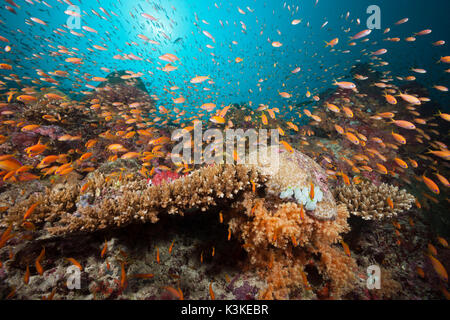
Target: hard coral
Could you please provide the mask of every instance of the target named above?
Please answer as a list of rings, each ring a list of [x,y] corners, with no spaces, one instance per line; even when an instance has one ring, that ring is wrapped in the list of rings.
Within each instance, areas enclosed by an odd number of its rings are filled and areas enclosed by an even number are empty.
[[[381,185],[377,186],[369,182],[361,182],[363,183],[342,186],[335,188],[336,200],[346,205],[350,213],[360,217],[365,220],[378,220],[395,216],[410,209],[415,197],[405,191],[407,190],[401,190],[397,187],[383,183]],[[390,201],[392,201],[392,208],[390,202]]]
[[[250,180],[259,185],[264,179],[254,168],[238,165],[216,165],[197,170],[182,178],[155,186],[148,187],[146,180],[132,174],[108,175],[95,173],[90,176],[86,190],[82,193],[78,184],[74,183],[52,188],[33,196],[10,209],[7,220],[18,224],[22,222],[23,213],[34,203],[39,203],[29,218],[33,223],[40,224],[47,222],[45,229],[52,234],[65,234],[75,232],[91,232],[101,229],[125,226],[132,223],[158,222],[158,214],[178,214],[183,215],[186,210],[199,210],[204,211],[208,208],[226,200],[236,198],[240,192],[252,187]]]

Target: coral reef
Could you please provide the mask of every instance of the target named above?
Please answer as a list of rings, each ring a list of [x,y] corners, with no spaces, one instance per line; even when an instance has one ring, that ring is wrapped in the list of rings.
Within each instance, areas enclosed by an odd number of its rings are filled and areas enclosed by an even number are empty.
[[[134,276],[144,274],[151,279],[155,269],[170,275],[174,273],[174,260],[170,254],[174,241],[184,243],[183,262],[195,256],[200,257],[200,264],[194,268],[209,272],[202,262],[212,259],[216,247],[221,261],[239,260],[244,273],[232,268],[222,270],[222,278],[215,283],[216,297],[225,298],[293,299],[340,299],[352,294],[365,295],[360,275],[366,263],[357,263],[358,257],[338,244],[349,230],[349,207],[353,214],[361,210],[349,199],[355,196],[362,202],[368,190],[388,196],[396,203],[392,212],[383,216],[390,217],[409,208],[412,201],[411,196],[395,187],[385,185],[373,186],[363,183],[349,187],[338,187],[335,199],[325,171],[311,159],[297,150],[291,152],[277,148],[260,154],[255,165],[220,165],[206,166],[183,176],[166,169],[157,169],[152,178],[147,179],[138,173],[139,164],[136,159],[120,159],[106,163],[84,178],[73,171],[55,184],[47,184],[44,192],[37,190],[28,197],[22,197],[9,208],[2,220],[4,228],[12,223],[17,230],[29,236],[28,231],[24,231],[25,223],[32,223],[36,233],[33,241],[20,243],[14,250],[18,253],[12,261],[8,259],[8,268],[15,266],[23,271],[29,262],[30,252],[36,257],[41,244],[46,243],[48,258],[42,262],[46,269],[43,278],[33,274],[32,280],[39,292],[47,292],[64,278],[64,260],[58,252],[69,246],[61,244],[80,235],[85,239],[94,238],[97,232],[127,233],[124,228],[153,228],[155,234],[163,234],[162,229],[174,226],[174,218],[180,226],[195,218],[202,219],[195,228],[191,226],[185,229],[205,228],[206,241],[196,240],[188,246],[189,240],[172,230],[172,241],[165,239],[147,248],[136,248],[133,260],[112,242],[108,241],[109,251],[120,251],[111,261],[116,262],[110,269],[108,261],[98,261],[87,253],[82,258],[89,287],[83,294],[91,298],[116,298],[123,295],[127,297],[174,298],[165,291],[141,284]],[[187,278],[206,287],[209,282],[186,266],[175,273],[183,271],[184,283],[176,283],[167,276],[154,281],[164,287],[168,283],[182,287],[186,297],[203,298],[200,287],[190,288],[185,282]],[[400,285],[386,269],[383,291],[376,296],[393,298]],[[129,274],[128,290],[118,279],[125,265]],[[35,290],[21,288],[21,294],[36,295]],[[102,239],[93,241],[96,251],[103,246]],[[136,262],[154,259],[156,250],[158,259],[150,264]],[[4,259],[7,252],[0,249],[0,258]],[[23,214],[35,205],[26,219]],[[58,250],[55,239],[59,239],[62,248]],[[218,234],[229,240],[217,241]],[[384,206],[373,210],[389,211]],[[278,157],[276,164],[268,155]],[[62,290],[73,298],[74,293]],[[228,239],[224,233],[228,224]],[[160,266],[160,259],[167,261]],[[219,213],[220,219],[213,217]],[[203,211],[207,214],[196,214]]]
[[[359,184],[345,185],[335,188],[336,200],[345,204],[351,214],[358,216],[365,220],[378,220],[386,218],[391,218],[410,209],[415,198],[405,190],[401,190],[397,187],[383,183],[381,185],[377,186],[367,181],[364,181]]]
[[[142,79],[138,75],[140,74],[133,75],[126,71],[120,70],[121,71],[110,72],[106,77],[107,81],[100,83],[97,88],[103,88],[109,86],[117,85],[121,85],[130,87],[134,87],[139,90],[148,95],[149,93]]]

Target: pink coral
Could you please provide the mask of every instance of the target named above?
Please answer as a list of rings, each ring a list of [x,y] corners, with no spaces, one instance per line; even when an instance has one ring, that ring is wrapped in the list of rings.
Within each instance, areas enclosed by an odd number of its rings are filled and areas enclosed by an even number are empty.
[[[152,185],[159,185],[166,181],[170,182],[171,181],[178,179],[180,176],[177,172],[169,171],[162,171],[160,172],[155,174],[153,178],[151,180]]]

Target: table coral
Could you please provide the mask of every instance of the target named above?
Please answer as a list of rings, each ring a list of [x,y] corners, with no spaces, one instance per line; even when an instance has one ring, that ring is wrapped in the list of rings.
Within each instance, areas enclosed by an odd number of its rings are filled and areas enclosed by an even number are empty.
[[[34,202],[38,204],[29,219],[34,223],[48,222],[47,231],[53,234],[63,234],[75,232],[92,231],[108,228],[124,226],[133,223],[157,222],[159,213],[179,214],[183,215],[186,210],[198,210],[203,211],[228,199],[234,199],[241,191],[252,188],[252,182],[259,185],[265,180],[254,168],[238,165],[216,165],[202,168],[186,176],[167,183],[148,187],[147,181],[136,175],[123,173],[118,176],[114,175],[107,176],[97,173],[90,175],[86,182],[88,184],[84,192],[80,192],[81,186],[77,184],[62,184],[46,190],[11,208],[6,219],[19,225],[22,221],[23,214]]]

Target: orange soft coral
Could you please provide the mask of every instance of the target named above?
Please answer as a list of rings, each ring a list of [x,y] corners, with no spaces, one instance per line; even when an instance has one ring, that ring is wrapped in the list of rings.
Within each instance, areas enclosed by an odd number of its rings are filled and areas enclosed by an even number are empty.
[[[355,283],[356,264],[352,258],[345,255],[343,251],[332,245],[340,240],[340,234],[349,230],[347,222],[348,213],[345,206],[338,206],[336,220],[321,221],[300,213],[301,209],[298,204],[291,202],[281,202],[273,199],[269,202],[263,199],[255,197],[254,194],[247,193],[241,205],[236,205],[229,224],[231,230],[244,242],[243,246],[248,253],[251,264],[259,270],[261,275],[266,279],[268,285],[265,291],[260,293],[261,298],[287,299],[292,298],[291,293],[308,285],[302,278],[302,273],[306,265],[312,262],[324,279],[329,280],[331,284],[331,295],[335,298],[339,298],[352,289]]]

